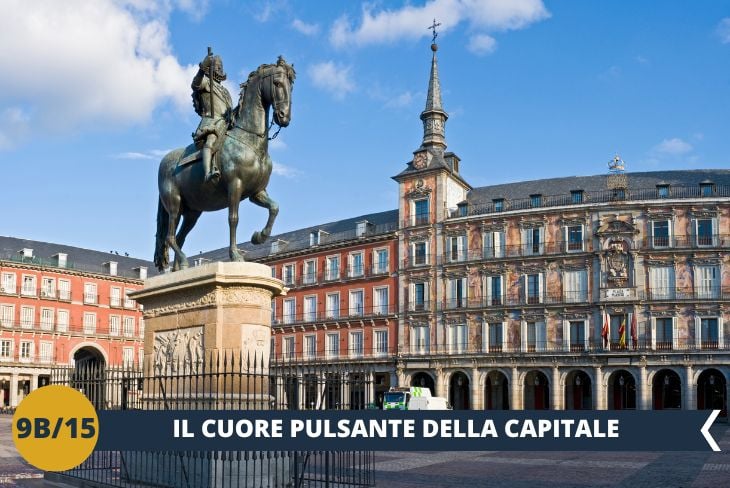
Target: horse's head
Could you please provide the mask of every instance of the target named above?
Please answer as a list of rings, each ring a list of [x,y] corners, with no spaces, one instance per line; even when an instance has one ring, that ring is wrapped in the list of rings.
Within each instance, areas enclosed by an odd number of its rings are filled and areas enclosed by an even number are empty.
[[[261,66],[258,71],[261,72],[262,84],[262,97],[265,103],[273,106],[273,110],[274,122],[281,127],[286,127],[290,123],[291,117],[291,95],[295,74],[293,66],[288,64],[280,55],[276,64],[266,65]]]

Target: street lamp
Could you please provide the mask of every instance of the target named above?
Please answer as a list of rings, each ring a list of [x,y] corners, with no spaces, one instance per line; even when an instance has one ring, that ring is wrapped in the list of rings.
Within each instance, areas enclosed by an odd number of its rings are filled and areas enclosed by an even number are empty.
[[[619,375],[620,395],[620,409],[625,409],[626,407],[626,400],[625,383],[625,379],[623,375]]]

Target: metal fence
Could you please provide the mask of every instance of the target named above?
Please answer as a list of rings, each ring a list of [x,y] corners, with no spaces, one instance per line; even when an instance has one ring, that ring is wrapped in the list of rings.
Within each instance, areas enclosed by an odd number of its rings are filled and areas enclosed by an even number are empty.
[[[314,364],[288,360],[268,360],[268,354],[254,356],[228,353],[212,354],[196,362],[185,362],[146,364],[143,370],[127,367],[109,367],[93,361],[52,370],[51,383],[70,386],[83,392],[98,410],[269,410],[298,409],[372,409],[372,373],[353,364]],[[374,486],[374,459],[371,451],[191,451],[179,452],[137,451],[96,451],[77,468],[56,475],[60,480],[77,485],[111,487],[249,487],[253,488],[357,487]]]

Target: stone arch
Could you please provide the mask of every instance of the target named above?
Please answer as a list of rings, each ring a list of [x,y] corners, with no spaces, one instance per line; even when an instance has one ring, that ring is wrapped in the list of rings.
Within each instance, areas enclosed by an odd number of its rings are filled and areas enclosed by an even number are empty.
[[[637,409],[638,393],[637,384],[638,384],[636,376],[628,369],[619,368],[609,372],[606,383],[607,393],[607,409],[612,410]]]
[[[76,360],[75,357],[78,352],[82,350],[86,350],[90,352],[99,356],[102,360],[104,365],[109,365],[109,358],[106,350],[97,343],[88,341],[84,341],[76,345],[70,350],[69,355],[68,364],[76,364]]]
[[[652,374],[651,384],[652,386],[652,405],[654,410],[671,409],[682,409],[682,382],[680,374],[672,368],[662,368]]]
[[[449,392],[448,399],[454,410],[467,410],[471,408],[471,389],[470,385],[472,380],[469,374],[461,370],[455,370],[448,375]]]
[[[484,380],[479,386],[484,392],[484,398],[483,405],[485,410],[509,410],[511,407],[510,391],[510,380],[505,371],[498,368],[486,372],[481,376]]]
[[[696,399],[697,403],[695,407],[699,410],[720,410],[719,417],[728,418],[727,399],[727,376],[718,368],[706,368],[697,375],[696,387],[697,389]]]
[[[528,370],[522,377],[523,405],[523,410],[546,410],[551,408],[550,401],[550,388],[554,388],[556,385],[551,385],[549,377],[540,368]]]
[[[593,409],[593,390],[596,386],[594,385],[593,376],[580,368],[575,368],[566,372],[563,378],[562,387],[564,391],[564,404],[566,410],[588,410]]]
[[[430,372],[426,371],[418,371],[413,373],[408,380],[410,386],[417,386],[426,387],[430,389],[432,396],[436,396],[436,378]]]

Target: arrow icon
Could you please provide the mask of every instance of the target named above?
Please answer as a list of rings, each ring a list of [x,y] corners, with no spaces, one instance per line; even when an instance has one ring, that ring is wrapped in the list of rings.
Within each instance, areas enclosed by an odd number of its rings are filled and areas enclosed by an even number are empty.
[[[713,410],[706,421],[703,426],[700,430],[706,441],[709,445],[713,451],[717,452],[721,451],[718,445],[710,433],[709,429],[719,414],[721,410]]]

